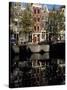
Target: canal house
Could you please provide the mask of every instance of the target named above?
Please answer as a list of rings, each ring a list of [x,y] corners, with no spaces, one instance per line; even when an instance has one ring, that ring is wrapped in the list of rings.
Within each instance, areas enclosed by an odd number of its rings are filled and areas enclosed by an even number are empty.
[[[44,17],[45,17],[44,9],[43,11],[42,5],[38,4],[33,4],[32,7],[33,21],[34,22],[32,34],[32,43],[34,44],[38,44],[38,43],[46,40],[46,29],[44,27],[44,22],[45,24],[44,20],[45,21]],[[46,6],[46,8],[47,8],[47,7]]]

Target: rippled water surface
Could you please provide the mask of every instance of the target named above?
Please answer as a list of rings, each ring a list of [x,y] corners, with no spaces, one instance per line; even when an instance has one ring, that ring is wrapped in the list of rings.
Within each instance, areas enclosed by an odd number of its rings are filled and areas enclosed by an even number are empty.
[[[49,53],[45,53],[41,55],[42,54],[36,53],[32,54],[30,57],[24,56],[21,57],[18,55],[11,59],[10,68],[10,87],[26,87],[39,86],[54,85],[60,85],[65,84],[65,59],[63,58],[55,58],[57,57],[53,58],[55,57],[51,58]]]

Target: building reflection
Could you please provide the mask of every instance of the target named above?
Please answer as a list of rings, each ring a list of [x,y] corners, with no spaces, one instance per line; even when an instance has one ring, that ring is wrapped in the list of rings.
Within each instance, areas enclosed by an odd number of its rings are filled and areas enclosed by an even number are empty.
[[[33,72],[32,73],[35,79],[36,84],[34,85],[47,85],[47,81],[45,77],[46,64],[46,61],[44,62],[37,60],[32,60],[32,64]]]
[[[19,58],[19,56],[15,56],[14,60],[13,58],[12,61],[10,73],[10,82],[13,88],[14,87],[20,87],[18,86],[22,87],[26,87],[37,86],[54,85],[58,85],[65,84],[65,63],[64,59],[51,58],[50,59],[49,54],[46,53],[42,55],[36,54],[32,54],[32,56],[26,60],[25,58],[25,61],[23,57],[23,59]]]

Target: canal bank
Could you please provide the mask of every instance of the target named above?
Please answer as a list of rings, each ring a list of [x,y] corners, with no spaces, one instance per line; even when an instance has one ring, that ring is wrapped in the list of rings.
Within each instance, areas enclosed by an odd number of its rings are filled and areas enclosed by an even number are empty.
[[[12,46],[12,48],[15,53],[20,53],[18,52],[23,51],[27,50],[28,52],[28,50],[32,52],[33,53],[37,53],[41,51],[45,52],[49,52],[49,46],[50,48],[49,44],[45,45],[41,45],[35,44],[37,45],[33,44],[35,45],[31,44],[27,44],[29,45],[24,45],[18,46],[14,45],[16,46]],[[25,49],[26,50],[24,50],[24,49]]]
[[[25,52],[30,53],[40,53],[38,52],[43,53],[44,53],[48,52],[54,54],[65,55],[65,42],[61,43],[57,43],[45,44],[40,45],[38,44],[30,44],[18,46],[16,45],[11,46],[11,51],[15,52],[13,53],[18,53],[22,52],[25,53],[23,52],[27,53]]]

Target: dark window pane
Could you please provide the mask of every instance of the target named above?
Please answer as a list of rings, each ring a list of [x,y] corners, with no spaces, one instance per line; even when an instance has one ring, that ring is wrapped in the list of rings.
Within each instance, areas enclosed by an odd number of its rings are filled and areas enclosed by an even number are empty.
[[[39,25],[37,28],[38,32],[39,30]]]
[[[36,31],[36,26],[34,26],[34,30]]]
[[[36,14],[36,9],[34,9],[34,14]]]
[[[38,8],[38,13],[39,15],[40,11]]]

